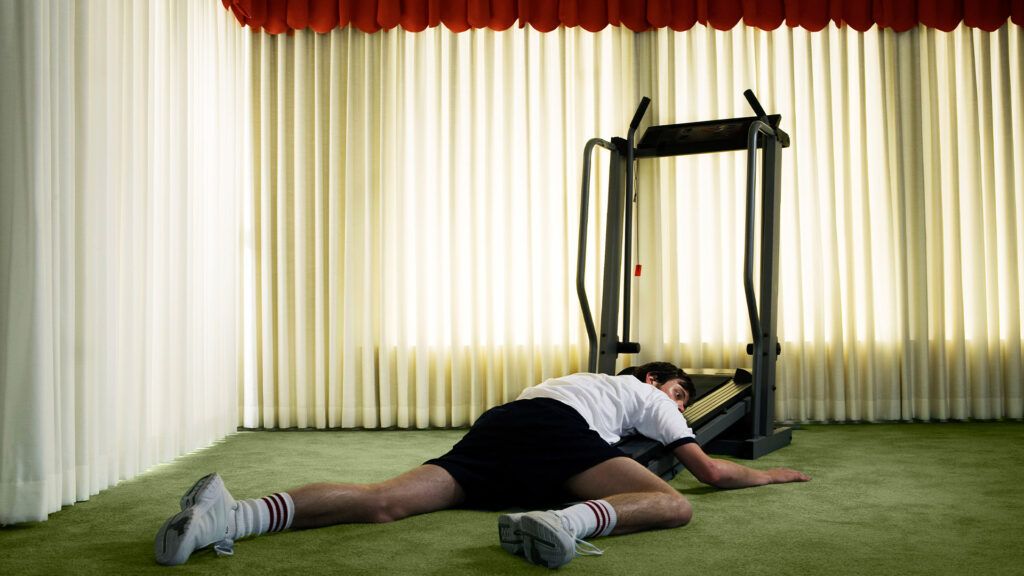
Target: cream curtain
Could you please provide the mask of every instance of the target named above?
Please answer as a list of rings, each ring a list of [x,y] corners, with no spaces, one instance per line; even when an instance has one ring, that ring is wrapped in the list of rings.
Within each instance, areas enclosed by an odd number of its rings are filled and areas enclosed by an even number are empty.
[[[816,34],[799,29],[711,31],[697,27],[687,34],[659,32],[644,39],[652,44],[649,85],[659,124],[749,114],[739,92],[752,86],[770,109],[780,112],[794,145],[784,152],[780,300],[779,417],[798,421],[1022,418],[1021,295],[1024,219],[1024,137],[1024,86],[1020,85],[1024,51],[1019,27],[1009,26],[990,34],[962,27],[949,34],[922,28],[899,34],[875,29],[863,34],[833,27]],[[743,158],[723,156],[664,161],[648,170],[648,191],[658,215],[642,242],[656,263],[643,341],[666,343],[651,354],[681,359],[683,365],[742,365],[749,330],[741,304]]]
[[[525,30],[455,34],[437,28],[414,34],[397,31],[369,35],[348,29],[328,34],[260,35],[253,48],[254,154],[256,180],[247,215],[248,267],[246,377],[242,398],[243,425],[274,427],[411,427],[467,425],[487,407],[513,399],[521,389],[543,378],[578,369],[586,352],[580,348],[581,323],[568,287],[575,264],[579,156],[585,140],[595,134],[613,134],[633,104],[633,37],[614,28],[597,35],[567,29],[545,35]]]
[[[89,2],[25,0],[0,4],[0,241],[0,524],[37,520],[150,467],[210,443],[233,431],[237,424],[236,396],[240,367],[240,192],[245,188],[247,139],[244,88],[245,34],[219,6],[206,2]]]
[[[1021,417],[1022,185],[1022,42],[1013,25],[991,34],[961,28],[949,34],[921,28],[907,33],[737,29],[721,32],[698,26],[687,33],[565,30],[543,35],[530,30],[364,34],[347,29],[326,34],[259,35],[253,45],[254,186],[246,207],[245,375],[240,422],[249,427],[460,426],[539,380],[585,366],[586,342],[573,287],[581,153],[586,138],[622,135],[641,95],[653,96],[652,119],[671,123],[750,114],[740,93],[750,86],[782,119],[795,144],[784,153],[779,418],[798,420],[871,420]],[[749,335],[741,292],[743,157],[719,156],[653,162],[640,165],[638,261],[643,264],[634,316],[645,352],[627,363],[663,357],[688,366],[746,366]],[[596,303],[604,183],[596,168],[587,279]]]

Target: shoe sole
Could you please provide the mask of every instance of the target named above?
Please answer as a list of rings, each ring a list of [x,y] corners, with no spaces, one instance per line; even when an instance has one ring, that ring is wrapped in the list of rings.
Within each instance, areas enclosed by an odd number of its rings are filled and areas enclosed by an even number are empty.
[[[179,560],[181,544],[189,530],[194,514],[194,509],[190,507],[169,518],[160,529],[155,540],[155,554],[157,562],[162,565],[179,565],[187,561],[188,556]]]
[[[523,555],[524,552],[523,539],[519,524],[519,520],[509,515],[501,515],[498,520],[499,538],[502,548],[507,552],[513,555]]]
[[[216,476],[216,473],[211,473],[197,480],[194,484],[180,499],[180,509],[185,510],[195,505],[195,503],[198,497],[214,480]]]
[[[559,535],[554,528],[529,516],[525,516],[520,521],[524,552],[526,559],[532,563],[549,568],[557,568],[568,563],[575,555],[575,548],[567,552],[559,544]]]

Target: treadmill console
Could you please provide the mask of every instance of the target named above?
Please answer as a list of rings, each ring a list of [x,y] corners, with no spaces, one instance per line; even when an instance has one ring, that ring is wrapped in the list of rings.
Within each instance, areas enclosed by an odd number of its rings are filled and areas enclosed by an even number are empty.
[[[759,117],[738,118],[679,124],[652,126],[648,128],[636,146],[635,153],[636,158],[672,156],[743,150],[747,149],[750,125]],[[768,124],[777,132],[782,147],[789,147],[789,136],[777,128],[782,115],[767,115]]]

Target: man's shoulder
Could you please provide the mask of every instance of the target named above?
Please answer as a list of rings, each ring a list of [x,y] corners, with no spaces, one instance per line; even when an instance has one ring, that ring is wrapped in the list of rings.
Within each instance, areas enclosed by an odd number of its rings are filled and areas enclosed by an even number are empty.
[[[618,376],[600,373],[584,372],[579,372],[548,379],[543,383],[555,383],[560,382],[577,383],[596,382],[613,384],[630,383],[641,383],[635,377],[626,375]]]

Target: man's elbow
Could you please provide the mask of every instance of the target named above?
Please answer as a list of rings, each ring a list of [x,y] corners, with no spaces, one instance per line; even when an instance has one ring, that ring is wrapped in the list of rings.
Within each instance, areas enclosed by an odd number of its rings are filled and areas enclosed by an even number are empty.
[[[724,477],[723,470],[712,460],[708,465],[701,468],[695,475],[698,481],[717,488],[720,488],[725,478]]]

